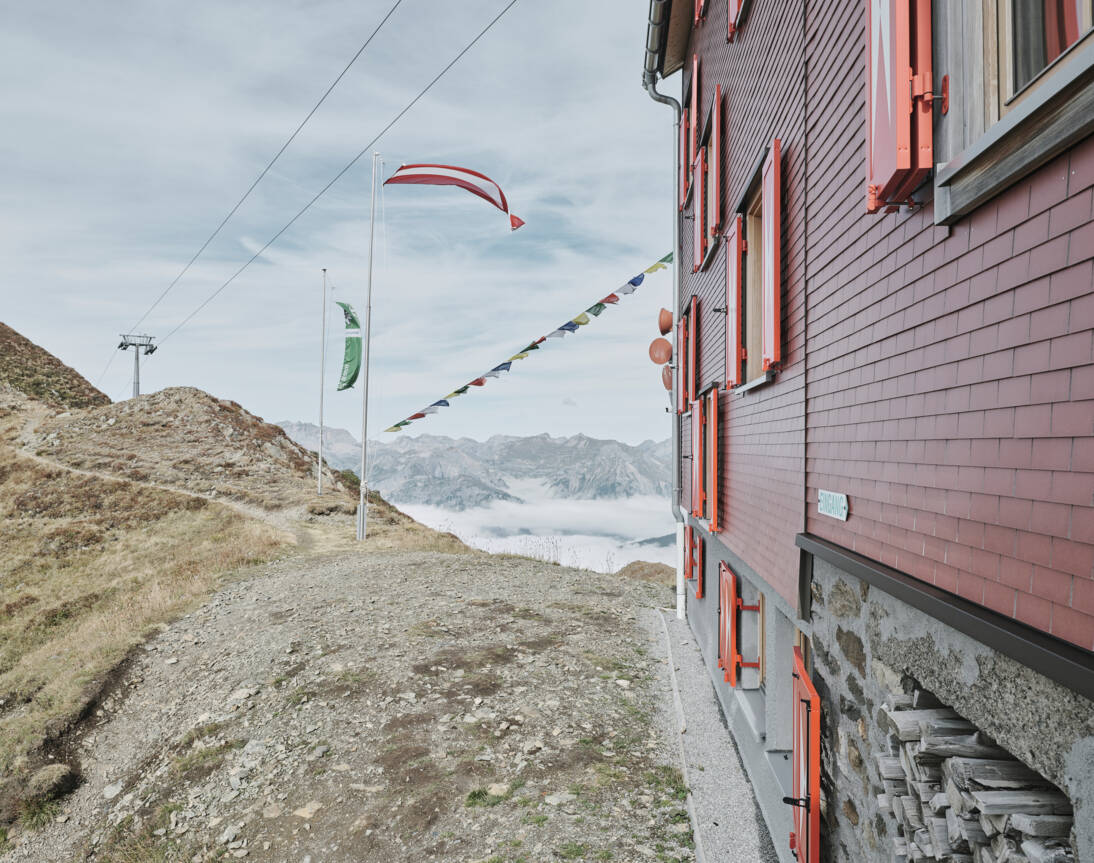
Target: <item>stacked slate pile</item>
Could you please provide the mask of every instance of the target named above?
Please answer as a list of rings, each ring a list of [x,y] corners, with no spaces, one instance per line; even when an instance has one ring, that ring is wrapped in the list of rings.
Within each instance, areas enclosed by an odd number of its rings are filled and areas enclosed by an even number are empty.
[[[876,758],[884,790],[877,798],[880,811],[895,822],[892,863],[915,861],[951,861],[955,863],[1076,863],[1071,839],[1073,822],[1071,801],[1054,785],[1011,755],[978,729],[926,691],[917,689],[912,693],[894,693],[887,698],[883,708],[890,724],[890,753]]]

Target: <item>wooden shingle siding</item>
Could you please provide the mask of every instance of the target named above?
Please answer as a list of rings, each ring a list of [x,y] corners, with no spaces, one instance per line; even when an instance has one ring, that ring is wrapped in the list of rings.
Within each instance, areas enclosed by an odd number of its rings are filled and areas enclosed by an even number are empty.
[[[744,395],[725,393],[719,400],[720,455],[719,462],[721,538],[793,605],[797,598],[798,554],[793,538],[804,526],[804,291],[805,217],[802,195],[804,187],[804,140],[803,23],[801,3],[754,1],[732,44],[726,41],[727,0],[710,0],[704,21],[694,30],[689,53],[700,55],[699,118],[705,124],[718,83],[724,98],[722,189],[724,225],[755,178],[757,163],[774,137],[782,140],[783,199],[781,232],[782,260],[782,367],[775,380]],[[685,267],[681,294],[682,312],[693,294],[700,296],[699,388],[712,381],[725,381],[725,316],[712,310],[725,306],[725,250],[721,242],[706,269],[692,275]],[[681,261],[692,261],[692,224],[687,220],[681,225]],[[689,473],[685,468],[683,500],[690,500]],[[685,418],[682,439],[687,454],[690,426]],[[686,220],[694,216],[693,201],[682,210]],[[683,80],[682,93],[688,92],[689,79]]]
[[[808,15],[808,176],[800,176],[800,120],[782,114],[787,155],[784,229],[784,289],[789,372],[754,400],[727,398],[731,413],[743,403],[763,411],[763,417],[741,410],[726,425],[744,438],[730,457],[737,459],[755,429],[764,428],[761,463],[778,459],[787,480],[791,459],[765,438],[789,440],[801,431],[782,395],[807,366],[806,530],[1091,650],[1094,646],[1094,160],[1094,140],[1086,140],[948,228],[933,226],[931,204],[918,211],[871,216],[865,213],[865,4],[830,0],[810,4]],[[752,82],[757,98],[785,110],[802,75],[786,63],[776,75],[756,59]],[[738,38],[743,48],[772,13],[796,21],[801,4],[758,2]],[[852,514],[846,523],[817,515],[818,489],[847,493]],[[728,119],[731,150],[738,154],[737,130],[759,126],[759,118],[740,118],[741,97],[730,82]],[[795,262],[803,247],[808,256],[807,339],[802,357],[801,265]],[[783,543],[783,532],[753,533],[754,543]],[[726,478],[731,501],[740,478],[730,466]],[[808,213],[800,213],[803,182],[807,190]],[[788,25],[778,39],[796,39]],[[809,227],[803,244],[799,223]]]

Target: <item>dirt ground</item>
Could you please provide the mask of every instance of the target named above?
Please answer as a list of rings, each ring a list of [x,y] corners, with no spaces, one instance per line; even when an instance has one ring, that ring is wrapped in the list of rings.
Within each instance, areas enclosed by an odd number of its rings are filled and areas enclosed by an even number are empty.
[[[691,860],[693,843],[670,726],[671,694],[654,607],[673,602],[669,589],[651,582],[600,575],[525,559],[463,552],[340,549],[324,541],[287,559],[254,568],[187,616],[164,628],[125,664],[104,701],[68,749],[56,754],[81,772],[81,786],[29,825],[14,828],[2,861],[144,861],[238,859],[308,863],[379,861]],[[324,533],[352,533],[352,519],[340,516],[325,520]]]

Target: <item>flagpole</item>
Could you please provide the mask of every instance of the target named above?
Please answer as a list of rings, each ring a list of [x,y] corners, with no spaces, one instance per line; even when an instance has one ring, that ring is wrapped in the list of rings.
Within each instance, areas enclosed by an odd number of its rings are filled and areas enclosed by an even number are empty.
[[[361,454],[357,534],[357,541],[364,541],[367,533],[367,494],[366,475],[369,368],[371,321],[371,304],[375,215],[376,183],[376,172],[379,153],[374,151],[372,163],[372,176],[370,210],[370,231],[365,316],[364,349],[364,370],[362,416]]]
[[[321,308],[322,312],[321,335],[321,352],[319,398],[319,438],[317,460],[317,493],[320,497],[323,492],[322,476],[323,458],[324,414],[324,382],[325,378],[326,306],[327,295],[326,278],[326,268],[322,268],[323,275]]]

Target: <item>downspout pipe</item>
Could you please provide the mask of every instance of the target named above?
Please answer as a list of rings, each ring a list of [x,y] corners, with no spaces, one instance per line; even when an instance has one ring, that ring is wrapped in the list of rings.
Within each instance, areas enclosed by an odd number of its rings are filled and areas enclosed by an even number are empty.
[[[650,97],[656,102],[673,107],[674,123],[673,208],[680,199],[679,179],[681,107],[680,101],[657,91],[661,53],[668,27],[670,0],[650,0],[648,25],[643,74],[643,84]],[[673,483],[671,510],[676,521],[676,609],[678,618],[684,619],[686,602],[684,563],[684,517],[681,507],[681,456],[680,424],[674,405],[669,408],[672,418],[672,449]],[[681,290],[680,223],[679,214],[673,211],[673,319],[679,315]],[[673,328],[674,394],[679,391],[679,346],[676,342],[677,329]]]

